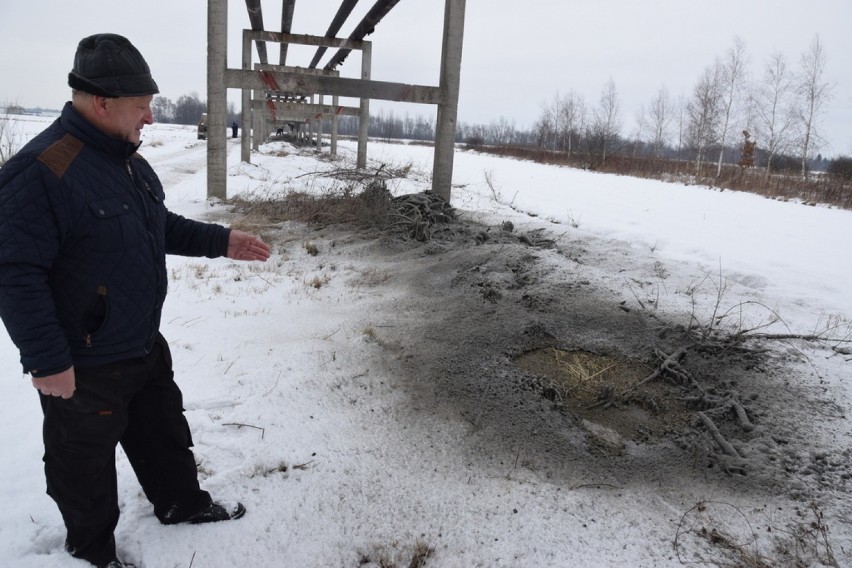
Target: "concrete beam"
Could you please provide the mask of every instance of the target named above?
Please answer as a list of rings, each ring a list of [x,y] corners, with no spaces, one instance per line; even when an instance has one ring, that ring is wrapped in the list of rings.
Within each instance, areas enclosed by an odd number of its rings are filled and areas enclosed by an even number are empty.
[[[246,5],[249,18],[252,29],[257,30],[263,30],[264,28],[261,0],[246,0]],[[268,63],[267,55],[266,44],[259,41],[256,47],[259,59],[263,63]]]
[[[246,37],[253,41],[261,42],[265,41],[314,46],[335,47],[362,50],[365,43],[371,43],[366,41],[343,38],[330,38],[311,35],[282,33],[266,31],[245,30]]]
[[[336,77],[339,76],[339,71],[332,70],[316,69],[294,66],[287,66],[264,64],[254,64],[254,70],[271,71],[278,71],[286,73],[300,73],[312,75],[316,75]]]
[[[276,120],[285,120],[294,119],[298,120],[317,119],[324,117],[341,116],[359,116],[361,111],[359,107],[349,107],[324,105],[279,101],[273,101],[255,100],[250,103],[253,112],[262,112],[266,110],[274,111],[274,116]]]
[[[273,71],[249,71],[229,69],[225,71],[225,84],[230,88],[249,89],[271,91],[281,91],[306,96],[317,94],[334,95],[355,98],[361,98],[427,104],[439,104],[441,100],[441,89],[437,87],[378,81],[336,77],[314,76],[303,73],[285,73]]]

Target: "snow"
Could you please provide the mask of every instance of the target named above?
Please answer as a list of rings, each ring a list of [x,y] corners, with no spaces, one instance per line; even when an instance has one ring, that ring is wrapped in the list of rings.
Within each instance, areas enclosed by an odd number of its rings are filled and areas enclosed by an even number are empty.
[[[558,476],[527,461],[521,449],[482,438],[470,422],[446,407],[429,407],[398,369],[393,350],[404,352],[419,338],[394,336],[394,328],[405,329],[415,307],[405,275],[419,275],[416,255],[384,254],[379,243],[345,227],[318,229],[292,221],[264,233],[275,254],[267,264],[169,257],[170,288],[161,328],[171,347],[178,382],[183,390],[203,486],[217,498],[241,500],[249,511],[242,520],[214,525],[165,527],[157,522],[122,452],[117,457],[122,515],[116,534],[121,557],[144,568],[266,566],[408,566],[419,545],[433,549],[425,567],[653,566],[710,565],[730,557],[691,528],[717,526],[744,538],[737,544],[780,562],[774,543],[796,544],[795,528],[812,526],[810,505],[782,492],[746,490],[723,474],[697,472],[690,478],[631,479],[630,472],[601,471],[579,461],[564,464]],[[455,154],[453,204],[468,221],[494,226],[508,220],[527,230],[543,229],[569,249],[585,251],[590,277],[614,289],[634,310],[643,294],[655,295],[660,310],[672,315],[691,311],[684,289],[697,287],[698,310],[710,310],[721,279],[727,281],[725,304],[756,306],[745,317],[767,320],[770,312],[782,316],[784,332],[810,334],[836,324],[835,336],[850,338],[852,212],[701,187],[608,175],[494,157],[460,149]],[[17,351],[4,331],[0,345],[6,404],[2,419],[0,564],[21,568],[85,566],[62,551],[64,532],[58,510],[44,491],[39,402],[27,376],[21,374]],[[228,222],[228,208],[206,200],[206,146],[188,126],[154,125],[145,128],[142,152],[162,177],[170,210],[195,218]],[[238,140],[229,140],[229,194],[267,197],[290,191],[325,192],[341,188],[341,182],[312,174],[354,163],[355,143],[341,142],[339,163],[276,142],[264,146],[251,165],[240,163]],[[805,355],[789,362],[787,382],[818,390],[836,410],[817,415],[812,449],[833,455],[850,446],[850,362],[820,343],[775,346]],[[411,168],[409,177],[390,182],[394,195],[429,189],[432,149],[419,146],[370,142],[370,167]],[[847,483],[818,502],[837,566],[852,564],[852,494]],[[23,118],[12,123],[24,139],[48,125],[47,119]],[[820,555],[801,551],[803,565],[820,566]],[[649,266],[664,267],[666,279],[649,276]],[[320,249],[315,257],[303,246],[310,241]],[[541,257],[555,263],[555,252]]]

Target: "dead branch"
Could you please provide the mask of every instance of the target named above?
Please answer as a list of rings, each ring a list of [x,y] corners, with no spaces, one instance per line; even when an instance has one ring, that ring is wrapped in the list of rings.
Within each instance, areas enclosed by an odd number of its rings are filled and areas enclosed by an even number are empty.
[[[829,343],[852,343],[852,339],[846,338],[836,338],[826,337],[820,334],[780,334],[759,333],[753,334],[742,335],[743,338],[749,339],[782,340],[794,340],[813,341]]]
[[[720,432],[713,421],[704,413],[699,411],[697,414],[705,428],[707,429],[714,441],[719,447],[725,455],[735,458],[741,459],[742,457],[737,451],[732,444],[730,444]]]
[[[731,399],[730,405],[735,414],[736,420],[741,429],[749,433],[755,429],[755,425],[750,420],[744,408],[737,402]]]
[[[256,429],[261,431],[261,439],[263,439],[265,432],[265,428],[260,427],[253,425],[241,423],[223,423],[222,426],[233,426],[239,428],[246,427]]]
[[[632,393],[639,388],[652,381],[666,372],[677,374],[681,374],[685,372],[679,364],[679,362],[684,356],[686,352],[687,348],[681,348],[669,355],[665,355],[661,350],[655,350],[655,354],[662,359],[660,365],[648,376],[632,387],[623,392],[621,396],[623,397]]]

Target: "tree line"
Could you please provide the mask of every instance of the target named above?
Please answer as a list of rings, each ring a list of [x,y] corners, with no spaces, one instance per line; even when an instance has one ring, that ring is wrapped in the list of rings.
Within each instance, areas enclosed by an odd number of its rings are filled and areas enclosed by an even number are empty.
[[[180,96],[175,102],[164,96],[158,95],[153,98],[151,105],[152,112],[155,122],[188,125],[194,125],[198,123],[201,115],[207,112],[207,106],[206,101],[202,101],[196,91]],[[228,103],[228,115],[227,124],[234,122],[240,123],[240,114],[235,108],[234,103]]]
[[[709,164],[715,166],[715,176],[721,175],[723,164],[732,163],[745,167],[760,166],[768,176],[774,171],[787,170],[794,164],[805,179],[813,169],[830,165],[818,152],[824,143],[820,130],[820,118],[831,98],[832,86],[826,74],[827,57],[820,38],[816,36],[795,67],[790,64],[782,52],[774,52],[763,62],[757,74],[750,74],[745,43],[738,37],[727,51],[704,69],[689,93],[674,97],[663,84],[648,102],[636,111],[635,131],[624,133],[622,111],[615,83],[611,78],[603,88],[596,103],[589,103],[583,95],[571,90],[545,103],[531,133],[538,148],[583,155],[589,168],[598,169],[614,154],[690,160],[697,175]],[[515,143],[529,144],[529,133],[517,133],[499,122],[477,132],[483,144],[505,144],[507,139]]]

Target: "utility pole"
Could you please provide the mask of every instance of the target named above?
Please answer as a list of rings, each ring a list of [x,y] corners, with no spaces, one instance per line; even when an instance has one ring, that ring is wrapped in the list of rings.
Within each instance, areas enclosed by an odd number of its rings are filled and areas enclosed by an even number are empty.
[[[207,108],[208,134],[206,142],[208,146],[207,159],[207,196],[222,199],[227,199],[226,183],[227,179],[227,145],[226,134],[227,90],[225,86],[225,72],[227,65],[227,0],[208,0],[208,39]]]
[[[433,192],[449,202],[451,194],[458,102],[459,97],[465,8],[465,0],[446,0],[439,88],[441,92],[440,103],[438,104],[433,172]]]

